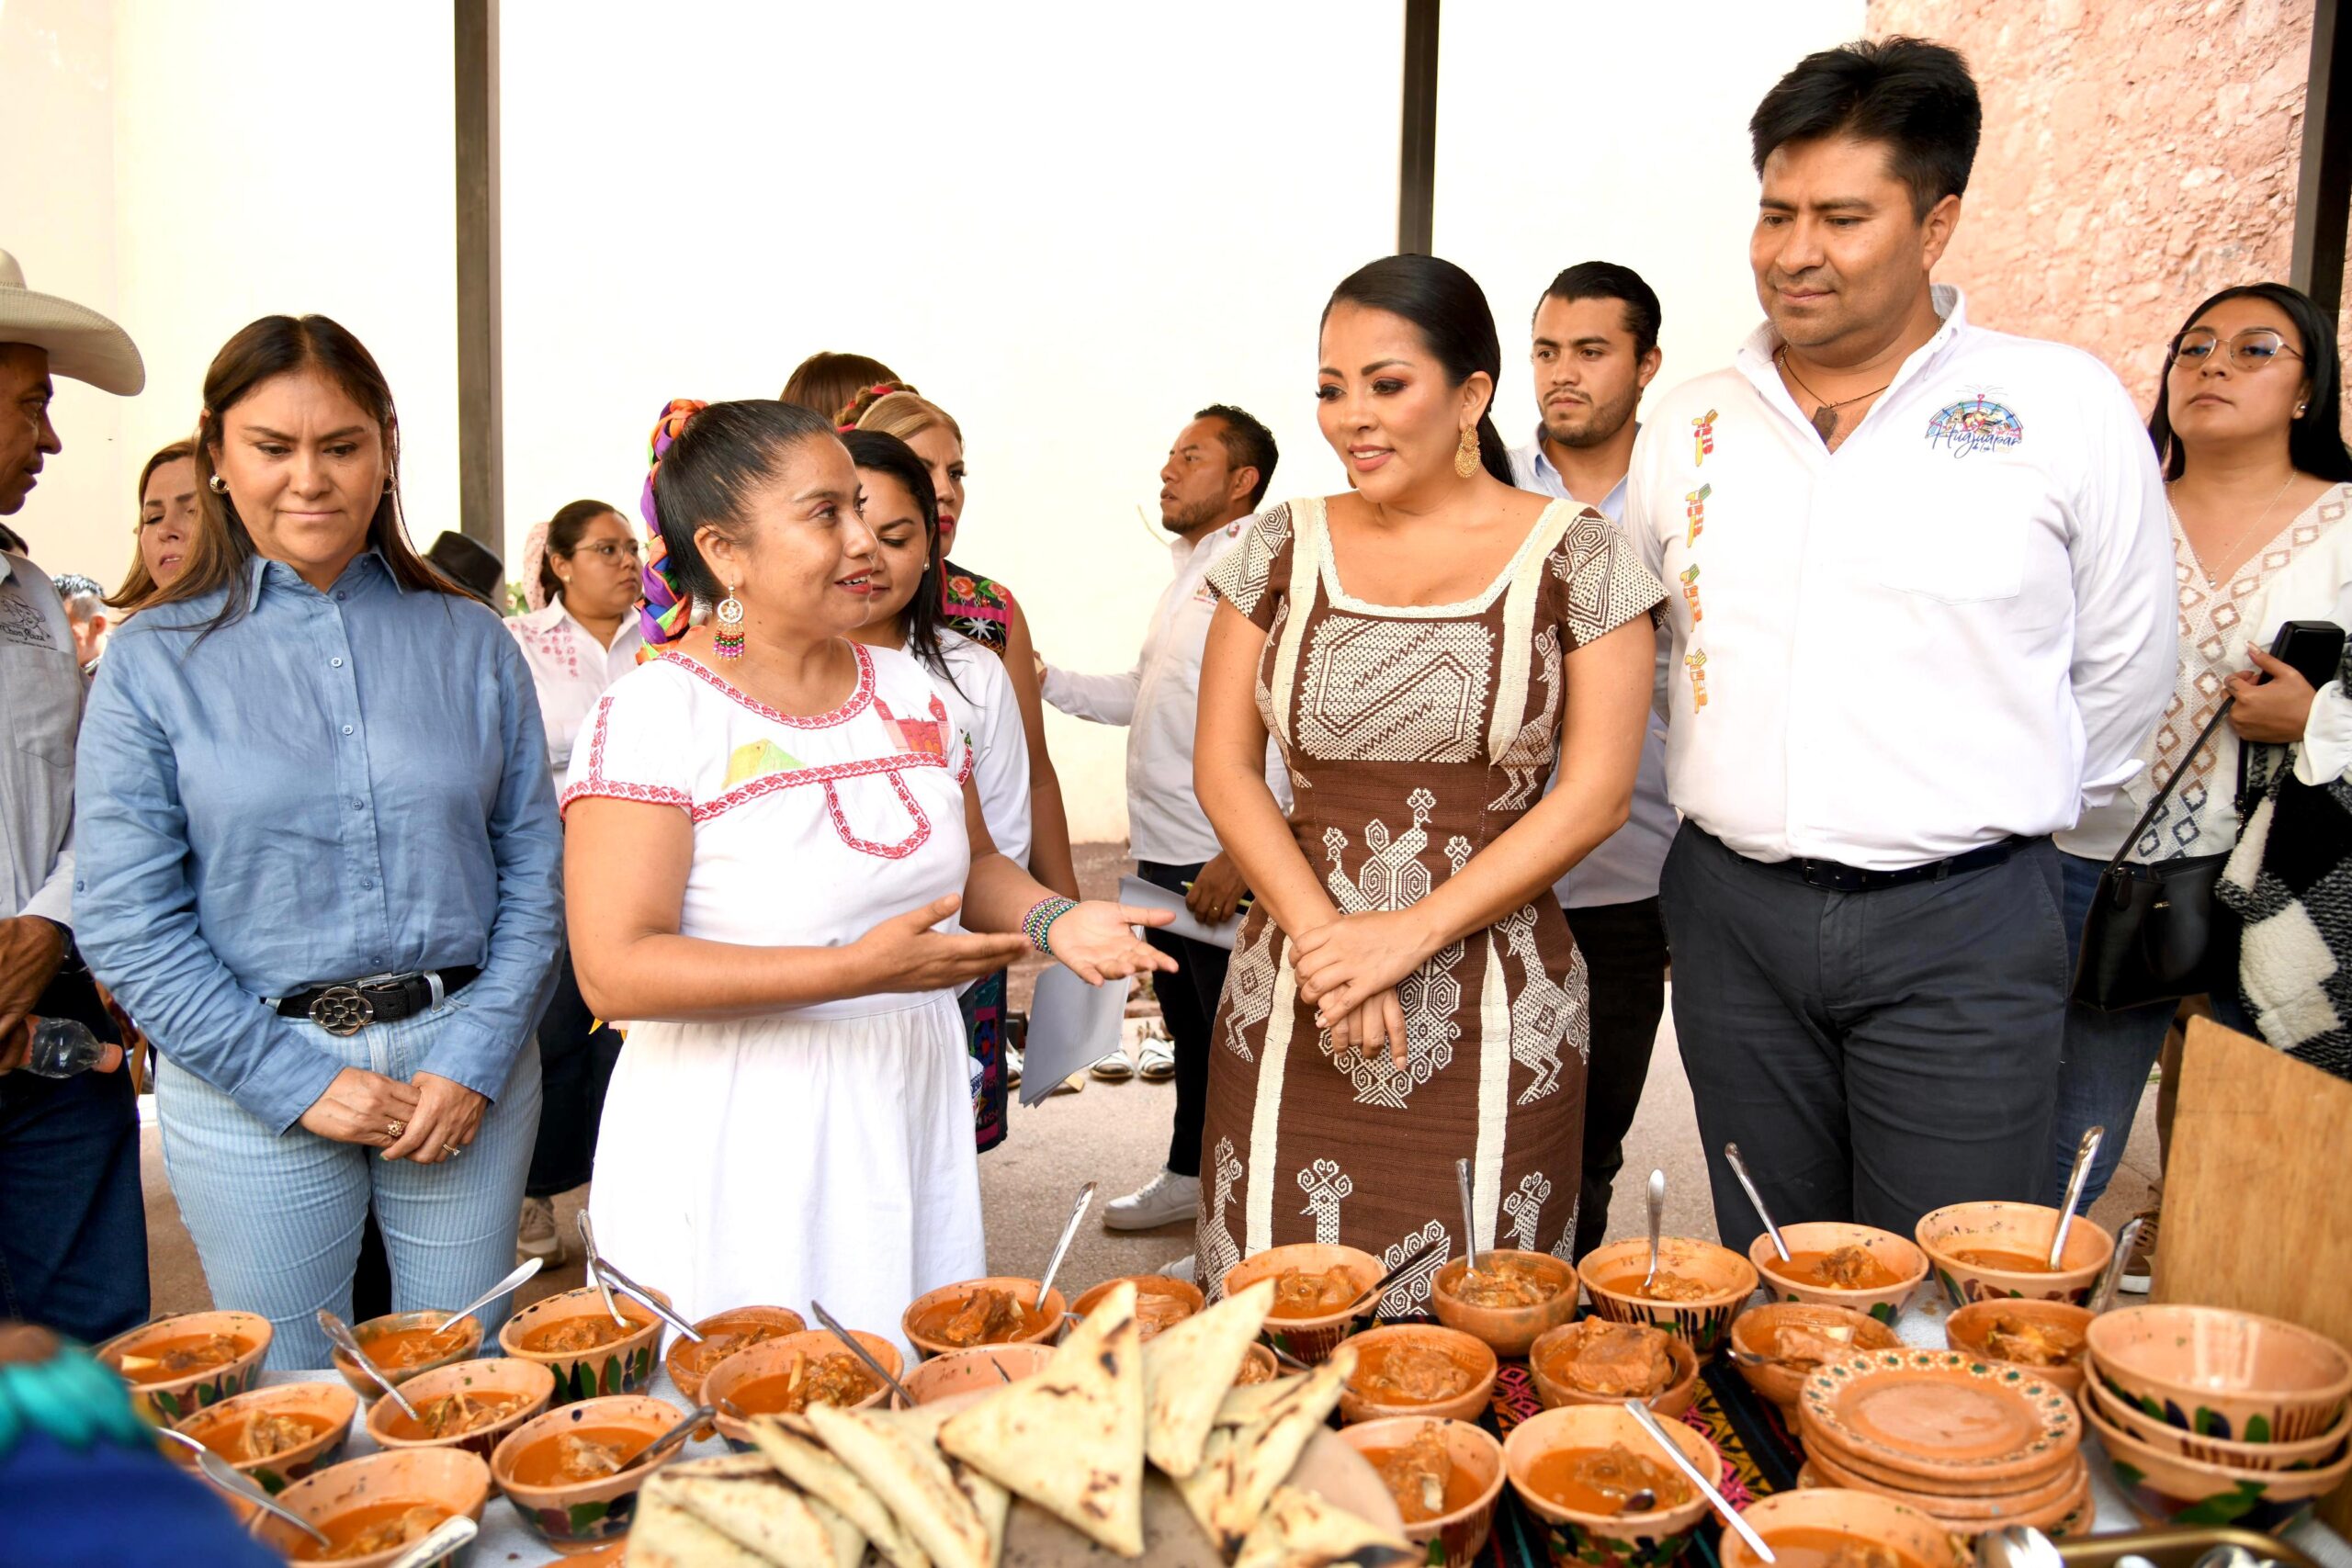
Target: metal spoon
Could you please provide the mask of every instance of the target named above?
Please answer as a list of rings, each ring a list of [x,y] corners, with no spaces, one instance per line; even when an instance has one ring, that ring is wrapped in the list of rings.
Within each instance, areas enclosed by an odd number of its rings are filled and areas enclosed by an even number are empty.
[[[627,1467],[631,1469],[652,1461],[664,1450],[679,1444],[695,1429],[712,1418],[717,1412],[710,1404],[701,1404],[681,1421],[662,1433],[629,1461]]]
[[[1781,1261],[1792,1262],[1792,1255],[1780,1230],[1768,1210],[1758,1188],[1747,1169],[1736,1143],[1727,1143],[1724,1146],[1725,1160],[1762,1222]]]
[[[452,1325],[494,1300],[512,1292],[536,1275],[542,1266],[542,1258],[531,1258],[516,1268],[489,1290],[464,1307],[448,1314],[432,1332],[435,1337],[446,1331]]]
[[[1080,1190],[1069,1219],[1051,1254],[1040,1280],[1040,1287],[1032,1311],[1042,1311],[1053,1280],[1095,1195],[1097,1183],[1090,1181]]]
[[[2026,1526],[2013,1525],[1979,1536],[1977,1550],[1978,1562],[1989,1568],[2061,1568],[2064,1560],[2050,1539],[2041,1531]]]
[[[1315,1369],[1308,1363],[1277,1345],[1268,1342],[1267,1347],[1280,1363],[1300,1372],[1312,1372]]]
[[[425,1568],[470,1542],[478,1533],[479,1527],[474,1520],[463,1514],[450,1516],[390,1563],[388,1568]]]
[[[900,1381],[885,1369],[876,1357],[832,1316],[821,1304],[811,1300],[811,1309],[824,1328],[835,1336],[909,1409],[913,1408],[917,1403]]]
[[[1464,1280],[1476,1272],[1477,1259],[1472,1180],[1469,1158],[1457,1159],[1457,1176],[1464,1224],[1464,1256],[1466,1260]]]
[[[2145,1216],[2135,1216],[2123,1226],[2115,1239],[2114,1251],[2094,1291],[2088,1304],[2093,1314],[2104,1313],[2112,1307],[2129,1261],[2145,1225]]]
[[[421,1420],[419,1414],[396,1386],[364,1352],[349,1326],[329,1309],[320,1309],[317,1315],[318,1322],[332,1342],[390,1398],[401,1411],[413,1420]]]
[[[1377,1303],[1396,1282],[1420,1262],[1434,1243],[1424,1236],[1418,1244],[1408,1250],[1397,1264],[1382,1276],[1369,1288],[1349,1303],[1348,1311],[1351,1314],[1368,1301]]]
[[[1760,1536],[1723,1496],[1712,1481],[1698,1469],[1658,1423],[1655,1416],[1642,1401],[1628,1399],[1622,1405],[1675,1465],[1702,1493],[1724,1521],[1738,1534],[1760,1562],[1777,1563],[1777,1557]],[[1654,1178],[1653,1191],[1662,1186],[1662,1181]]]
[[[628,1321],[615,1302],[600,1266],[600,1256],[594,1238],[593,1224],[588,1211],[584,1208],[577,1214],[577,1230],[583,1246],[585,1271],[588,1281],[594,1285],[614,1322],[626,1326]]]
[[[704,1337],[689,1323],[662,1303],[648,1289],[640,1285],[608,1260],[599,1256],[594,1261],[592,1267],[602,1281],[620,1291],[643,1305],[688,1340],[697,1344],[704,1343]]]
[[[2048,1268],[2053,1272],[2060,1269],[2064,1246],[2074,1215],[2087,1180],[2090,1169],[2104,1136],[2104,1127],[2096,1125],[2086,1129],[2079,1144],[2047,1259]]]
[[[1648,1180],[1646,1193],[1649,1247],[1649,1264],[1639,1292],[1645,1294],[1653,1282],[1659,1268],[1662,1223],[1666,1190],[1666,1178],[1663,1169],[1654,1169]]]
[[[332,1544],[329,1537],[304,1517],[282,1505],[255,1482],[234,1468],[226,1460],[187,1434],[169,1428],[158,1428],[162,1436],[184,1445],[195,1454],[198,1468],[211,1483],[300,1529],[323,1546]]]

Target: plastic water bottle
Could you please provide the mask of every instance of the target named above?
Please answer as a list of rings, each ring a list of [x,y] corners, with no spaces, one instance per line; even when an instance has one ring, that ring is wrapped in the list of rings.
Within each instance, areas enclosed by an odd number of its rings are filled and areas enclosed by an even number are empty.
[[[51,1018],[35,1021],[32,1042],[25,1070],[44,1077],[65,1078],[88,1071],[112,1072],[119,1068],[124,1053],[119,1045],[98,1041],[87,1026],[75,1020]]]

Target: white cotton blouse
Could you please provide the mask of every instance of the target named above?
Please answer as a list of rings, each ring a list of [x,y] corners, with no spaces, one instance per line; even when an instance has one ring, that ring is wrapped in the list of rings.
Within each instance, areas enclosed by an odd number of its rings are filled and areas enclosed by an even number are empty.
[[[847,945],[881,920],[963,890],[971,863],[963,788],[974,767],[975,743],[928,673],[907,653],[854,645],[858,683],[841,707],[815,717],[790,717],[744,694],[706,666],[674,650],[623,677],[598,701],[560,796],[564,810],[582,796],[606,796],[677,807],[692,820],[695,845],[678,926],[682,935],[749,946]],[[918,1008],[941,992],[854,997],[788,1010],[800,1018],[861,1018]]]
[[[2228,676],[2253,668],[2245,645],[2270,646],[2283,622],[2322,619],[2352,628],[2352,485],[2339,484],[2323,492],[2221,585],[2210,581],[2169,506],[2179,612],[2179,655],[2175,689],[2159,723],[2138,751],[2140,769],[2114,800],[2085,814],[2074,829],[2056,835],[2057,847],[2072,855],[2109,860],[2225,696]],[[2138,862],[2229,852],[2238,837],[2235,798],[2240,746],[2226,722],[2191,761],[2189,773],[2130,855]],[[2308,784],[2339,779],[2352,764],[2352,700],[2337,682],[2320,689],[2296,756],[2296,774]]]
[[[643,641],[635,612],[626,615],[609,649],[604,646],[569,612],[560,596],[542,609],[507,618],[504,625],[516,640],[533,677],[546,734],[553,783],[560,791],[568,773],[572,749],[597,699],[616,682],[633,670]]]
[[[1027,867],[1032,840],[1029,759],[1017,698],[1001,657],[981,644],[944,627],[939,637],[952,682],[933,677],[952,716],[972,739],[975,758],[973,776],[984,819],[996,849],[1020,866]]]

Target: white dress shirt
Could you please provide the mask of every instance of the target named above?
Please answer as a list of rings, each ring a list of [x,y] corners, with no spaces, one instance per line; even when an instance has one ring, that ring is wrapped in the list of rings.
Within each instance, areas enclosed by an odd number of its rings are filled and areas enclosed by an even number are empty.
[[[1666,728],[1662,717],[1653,713],[1644,739],[1634,792],[1627,822],[1560,878],[1554,894],[1564,908],[1591,908],[1646,900],[1657,896],[1660,871],[1679,821],[1668,799],[1665,772]],[[1575,499],[1542,446],[1543,431],[1540,423],[1533,441],[1508,453],[1514,481],[1520,488],[1559,498]],[[1622,477],[1595,508],[1623,531],[1628,482]],[[1545,793],[1558,784],[1556,765]]]
[[[1769,323],[1747,339],[1734,366],[1684,384],[1656,404],[1635,446],[1627,521],[1646,562],[1669,587],[1668,797],[1688,818],[1750,859],[1823,858],[1869,869],[1909,868],[2003,840],[2064,830],[2129,780],[2173,685],[2177,638],[2171,549],[2159,469],[2141,419],[2112,373],[2081,350],[1970,326],[1957,289],[1934,288],[1941,328],[1905,363],[1852,434],[1831,454],[1780,380]]]
[[[45,573],[24,557],[0,552],[0,916],[36,915],[70,926],[74,858],[73,829],[75,743],[85,692],[64,606]]]
[[[560,596],[542,609],[508,618],[505,624],[517,641],[535,680],[546,735],[552,779],[560,789],[568,773],[573,744],[602,694],[616,680],[635,668],[643,639],[636,613],[626,615],[609,649],[567,611]]]
[[[1131,852],[1139,860],[1180,866],[1208,862],[1221,848],[1193,791],[1193,757],[1200,670],[1216,600],[1204,581],[1210,570],[1256,520],[1251,516],[1213,530],[1194,541],[1170,540],[1173,578],[1157,602],[1136,664],[1128,672],[1085,675],[1049,666],[1041,688],[1044,699],[1070,716],[1098,723],[1129,726],[1126,763]],[[1266,773],[1269,787],[1286,814],[1292,802],[1287,775],[1270,740]]]

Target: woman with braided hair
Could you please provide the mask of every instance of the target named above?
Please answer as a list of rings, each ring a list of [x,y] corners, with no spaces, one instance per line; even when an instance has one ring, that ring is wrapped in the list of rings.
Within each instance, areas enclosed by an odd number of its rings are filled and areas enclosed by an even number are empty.
[[[616,682],[595,707],[563,793],[571,941],[582,991],[602,1017],[634,1020],[607,1097],[590,1205],[603,1247],[670,1291],[689,1318],[752,1301],[798,1307],[816,1298],[850,1324],[892,1333],[907,1300],[986,1270],[958,988],[1034,947],[1093,983],[1169,966],[1127,928],[1165,922],[1149,912],[1060,897],[994,849],[972,781],[975,749],[932,675],[908,652],[848,640],[871,613],[876,538],[860,513],[857,469],[828,421],[782,401],[678,402],[656,424],[642,510],[651,536],[643,631],[662,654]],[[689,626],[695,599],[717,606],[707,625]]]

